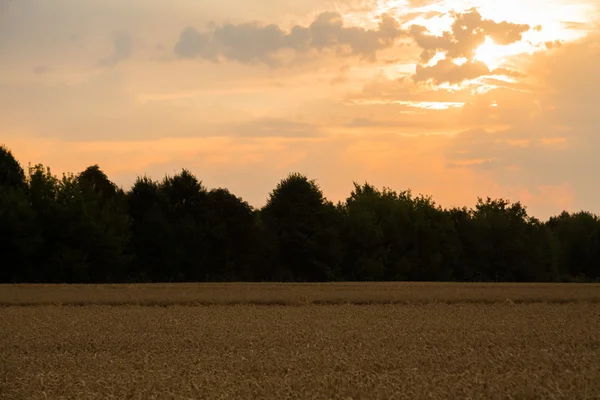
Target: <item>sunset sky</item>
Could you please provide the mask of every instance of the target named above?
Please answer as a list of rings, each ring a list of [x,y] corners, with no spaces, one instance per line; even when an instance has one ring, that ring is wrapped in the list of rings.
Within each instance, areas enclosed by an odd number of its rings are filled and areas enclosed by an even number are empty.
[[[188,167],[208,187],[226,187],[255,206],[262,206],[275,184],[290,172],[301,172],[318,181],[329,200],[344,200],[355,181],[431,195],[441,206],[473,206],[478,196],[504,197],[524,203],[532,215],[542,218],[567,210],[600,211],[600,0],[467,0],[445,1],[415,0],[219,0],[0,0],[0,143],[9,147],[25,167],[29,162],[49,165],[55,174],[80,171],[96,162],[118,185],[129,188],[137,176],[146,174],[157,180]]]

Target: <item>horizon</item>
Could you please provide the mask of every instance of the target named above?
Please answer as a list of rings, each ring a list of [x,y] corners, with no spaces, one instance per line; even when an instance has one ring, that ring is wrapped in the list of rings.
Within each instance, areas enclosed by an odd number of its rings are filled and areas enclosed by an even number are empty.
[[[151,177],[146,174],[136,176],[135,180],[143,178],[147,178],[159,184],[163,184],[166,179],[174,177],[181,174],[184,170],[192,174],[197,180],[201,188],[207,192],[214,190],[225,190],[247,203],[253,210],[260,211],[268,202],[271,194],[278,184],[282,183],[291,176],[298,174],[315,183],[319,189],[323,194],[323,198],[335,205],[339,203],[344,204],[357,186],[369,185],[380,191],[390,190],[398,194],[409,192],[413,198],[422,196],[430,198],[434,206],[437,206],[446,211],[453,209],[461,209],[464,207],[471,210],[475,210],[477,204],[480,200],[484,202],[489,198],[491,200],[506,200],[511,204],[519,203],[523,209],[525,209],[528,217],[533,217],[539,219],[543,222],[559,216],[566,211],[572,215],[580,213],[587,213],[596,216],[600,218],[600,215],[589,210],[561,210],[556,213],[543,218],[531,214],[528,206],[520,200],[509,199],[505,197],[478,196],[472,204],[453,204],[449,205],[440,203],[428,193],[416,192],[410,188],[394,188],[386,185],[380,186],[376,186],[368,181],[359,182],[353,181],[347,195],[339,199],[333,200],[324,192],[317,179],[310,177],[298,172],[290,172],[276,182],[276,183],[259,206],[250,203],[242,196],[223,186],[209,186],[191,171],[184,167],[170,174],[166,173],[162,178]],[[107,176],[110,182],[116,185],[116,189],[122,190],[125,193],[130,193],[135,186],[136,181],[127,187],[118,184],[111,180],[110,176]],[[75,176],[85,171],[73,172],[62,172],[60,176],[54,172],[50,166],[39,163],[45,168],[49,168],[52,175],[59,178],[63,175],[70,176]],[[29,178],[28,170],[19,162],[27,178]],[[35,169],[35,164],[29,162],[29,168]],[[11,151],[0,142],[0,148],[4,148]],[[103,172],[102,167],[96,164],[87,167],[97,166]],[[15,155],[11,153],[14,158]]]
[[[208,188],[225,187],[257,209],[263,206],[271,190],[290,173],[299,172],[316,181],[331,202],[343,201],[350,193],[354,182],[430,195],[443,208],[474,206],[478,197],[505,198],[524,205],[530,215],[544,220],[563,211],[600,213],[600,189],[595,185],[594,172],[600,165],[598,156],[600,115],[594,110],[600,87],[596,74],[600,67],[600,0],[573,2],[567,0],[488,2],[481,0],[430,1],[426,0],[292,1],[284,5],[271,0],[260,0],[252,12],[239,0],[227,0],[214,4],[133,0],[129,2],[56,0],[51,5],[41,0],[0,3],[0,139],[24,167],[42,162],[56,174],[80,172],[97,163],[113,182],[127,191],[139,175],[158,180],[187,168]]]

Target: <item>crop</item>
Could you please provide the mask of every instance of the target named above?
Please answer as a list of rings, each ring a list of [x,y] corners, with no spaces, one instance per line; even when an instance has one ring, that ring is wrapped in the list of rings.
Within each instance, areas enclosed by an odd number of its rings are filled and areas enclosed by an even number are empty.
[[[40,297],[35,298],[32,287],[0,286],[0,395],[2,399],[81,399],[128,398],[135,399],[244,398],[290,399],[294,398],[345,399],[381,398],[588,399],[600,397],[600,304],[595,297],[599,287],[591,285],[448,285],[440,284],[236,285],[157,285],[121,287],[36,286]]]

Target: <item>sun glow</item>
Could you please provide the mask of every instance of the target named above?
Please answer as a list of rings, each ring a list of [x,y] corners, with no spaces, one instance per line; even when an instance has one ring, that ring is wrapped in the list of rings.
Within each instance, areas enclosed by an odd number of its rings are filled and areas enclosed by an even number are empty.
[[[446,0],[430,2],[415,2],[422,5],[416,7],[408,0],[374,0],[376,13],[388,12],[397,15],[415,13],[423,13],[409,20],[403,21],[403,27],[407,28],[414,24],[424,25],[433,36],[442,36],[444,32],[450,31],[453,20],[451,11],[462,12],[468,10],[473,7],[477,8],[482,17],[499,22],[504,21],[514,23],[527,24],[532,28],[524,33],[521,41],[506,46],[498,45],[488,38],[485,43],[478,48],[475,59],[485,63],[492,70],[502,66],[509,57],[521,54],[531,53],[546,50],[545,43],[556,41],[573,41],[586,35],[589,25],[597,21],[600,11],[600,7],[590,4],[574,2],[570,0],[505,0],[501,2],[497,2],[486,0]]]
[[[537,48],[530,44],[522,41],[508,45],[498,45],[493,40],[488,37],[482,45],[475,51],[475,59],[486,64],[488,68],[492,71],[502,66],[509,57],[521,54],[534,52]]]

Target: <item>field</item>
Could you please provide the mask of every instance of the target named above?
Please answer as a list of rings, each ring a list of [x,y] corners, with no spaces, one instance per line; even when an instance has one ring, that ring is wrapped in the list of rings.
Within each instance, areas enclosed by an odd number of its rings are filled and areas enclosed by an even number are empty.
[[[308,398],[331,399],[399,398],[564,399],[600,399],[600,285],[418,284],[205,284],[73,286],[61,285],[0,285],[0,399],[119,399],[260,398],[275,399]]]

